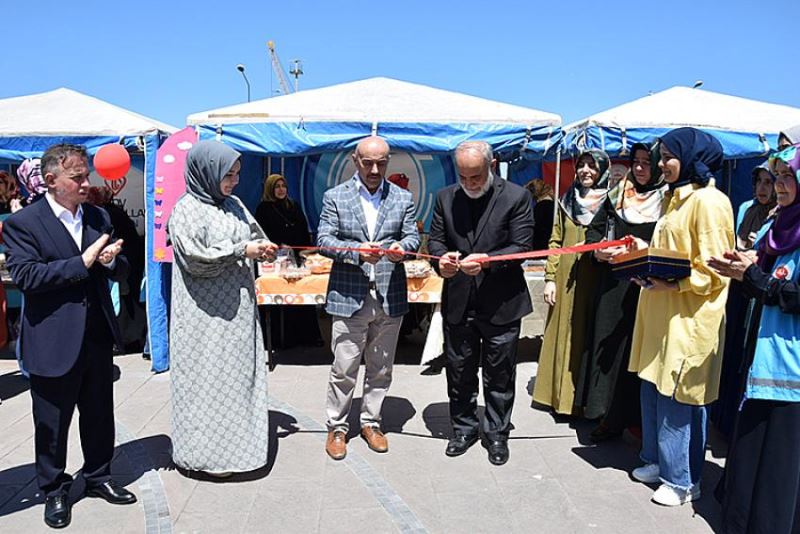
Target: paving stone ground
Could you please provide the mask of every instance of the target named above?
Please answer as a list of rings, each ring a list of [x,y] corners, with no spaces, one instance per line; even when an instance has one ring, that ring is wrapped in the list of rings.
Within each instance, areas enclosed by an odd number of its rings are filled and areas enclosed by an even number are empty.
[[[96,499],[80,499],[73,508],[73,522],[66,532],[91,533],[192,532],[213,533],[257,532],[292,533],[328,532],[367,533],[397,532],[620,533],[673,532],[682,534],[715,532],[720,509],[711,494],[722,472],[722,447],[714,444],[707,452],[701,500],[678,508],[663,508],[649,501],[653,488],[632,481],[628,473],[639,464],[635,447],[621,440],[594,446],[587,440],[592,423],[571,422],[531,408],[529,392],[536,369],[537,341],[526,340],[521,344],[510,461],[500,468],[488,463],[485,450],[477,445],[458,459],[443,455],[449,430],[445,374],[421,374],[427,367],[420,365],[421,339],[415,336],[401,343],[389,396],[384,405],[384,425],[391,446],[387,454],[374,454],[353,430],[347,460],[336,463],[324,454],[324,400],[331,353],[326,349],[294,349],[279,353],[269,378],[271,439],[269,464],[262,470],[222,481],[186,476],[175,469],[170,460],[169,373],[154,375],[138,353],[114,358],[120,373],[115,388],[118,445],[113,466],[114,475],[140,497],[134,506],[113,506]],[[43,500],[36,487],[33,463],[33,429],[27,383],[16,371],[16,363],[7,353],[0,363],[0,533],[50,532],[42,522]],[[68,465],[71,473],[80,469],[81,457],[76,425],[71,431]]]

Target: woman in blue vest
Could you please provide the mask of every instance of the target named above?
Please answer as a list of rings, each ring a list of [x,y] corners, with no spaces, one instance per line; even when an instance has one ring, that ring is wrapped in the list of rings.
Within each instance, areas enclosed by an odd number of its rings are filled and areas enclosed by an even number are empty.
[[[741,281],[743,291],[758,302],[748,327],[745,362],[747,371],[741,405],[737,418],[723,482],[723,525],[726,533],[755,533],[788,534],[800,532],[798,501],[800,497],[800,194],[800,144],[795,144],[770,158],[770,168],[774,175],[778,207],[774,221],[759,234],[756,245],[758,259],[755,265],[747,255],[737,251],[726,252],[723,258],[712,258],[708,264],[719,273]]]

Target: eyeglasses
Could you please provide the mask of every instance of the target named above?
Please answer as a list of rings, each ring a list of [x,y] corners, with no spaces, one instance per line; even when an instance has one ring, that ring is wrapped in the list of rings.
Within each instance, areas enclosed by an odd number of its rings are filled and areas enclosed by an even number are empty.
[[[389,162],[389,158],[382,159],[378,160],[369,159],[365,159],[358,157],[360,164],[365,167],[370,168],[376,165],[379,167],[386,167]]]

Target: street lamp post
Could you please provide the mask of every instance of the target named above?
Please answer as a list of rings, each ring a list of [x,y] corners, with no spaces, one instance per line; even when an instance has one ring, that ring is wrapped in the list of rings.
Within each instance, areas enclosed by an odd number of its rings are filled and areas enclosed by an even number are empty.
[[[247,102],[251,102],[251,91],[249,79],[247,77],[245,71],[245,66],[242,64],[236,64],[236,68],[241,74],[246,84],[247,90]]]

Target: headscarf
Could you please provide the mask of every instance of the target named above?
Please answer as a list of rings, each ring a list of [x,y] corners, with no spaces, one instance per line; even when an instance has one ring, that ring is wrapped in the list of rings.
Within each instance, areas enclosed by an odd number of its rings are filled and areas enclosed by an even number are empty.
[[[682,127],[670,131],[659,140],[680,162],[680,174],[677,181],[669,184],[670,192],[679,187],[692,183],[705,187],[714,176],[714,172],[718,171],[723,165],[723,150],[719,141],[709,134],[697,129],[689,127]]]
[[[606,152],[598,149],[589,149],[581,152],[576,159],[576,170],[574,182],[561,199],[560,203],[567,216],[575,223],[584,226],[590,224],[595,214],[600,208],[607,197],[608,191],[607,187],[610,170],[610,160]],[[593,158],[598,169],[599,177],[590,188],[581,185],[578,176],[578,165],[582,157],[588,154]]]
[[[220,184],[226,174],[240,157],[240,153],[218,141],[207,140],[196,143],[190,150],[187,156],[185,174],[187,193],[207,204],[218,205],[222,204],[227,198],[220,190]]]
[[[664,198],[667,188],[658,166],[659,155],[658,142],[651,147],[643,143],[636,143],[631,147],[630,158],[630,165],[631,169],[626,175],[609,193],[609,198],[616,212],[621,219],[631,224],[655,223],[665,212]],[[640,184],[633,174],[634,158],[638,150],[644,150],[650,154],[650,180],[645,184]]]
[[[775,177],[769,167],[769,161],[755,167],[752,171],[753,193],[754,199],[753,203],[749,206],[743,215],[741,223],[737,232],[737,236],[741,245],[750,245],[750,237],[753,232],[758,232],[763,225],[769,214],[776,205],[775,195],[774,193],[767,204],[761,204],[756,197],[756,189],[758,182],[760,172],[764,171],[768,172],[774,182]]]
[[[276,186],[279,181],[283,181],[288,187],[288,184],[284,176],[280,174],[271,174],[266,179],[262,196],[262,201],[265,202],[281,203],[287,206],[291,205],[291,201],[288,196],[282,201],[276,197],[275,198],[274,191]]]
[[[536,178],[529,181],[525,186],[525,187],[537,202],[543,200],[548,199],[552,200],[554,196],[554,192],[553,187],[540,178]]]
[[[792,171],[798,184],[798,192],[792,204],[785,207],[778,205],[775,219],[765,236],[759,242],[759,265],[766,265],[766,256],[780,256],[800,248],[800,142],[770,157],[769,164],[771,170],[775,175],[775,163],[780,160],[787,164]]]
[[[780,137],[784,137],[793,145],[800,143],[800,124],[799,124],[783,130],[779,134],[778,138],[780,141]]]
[[[37,197],[47,192],[47,186],[41,172],[41,158],[25,159],[17,169],[17,176],[18,180],[29,194],[29,202]]]

